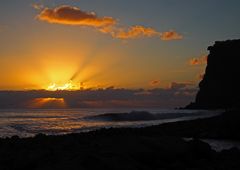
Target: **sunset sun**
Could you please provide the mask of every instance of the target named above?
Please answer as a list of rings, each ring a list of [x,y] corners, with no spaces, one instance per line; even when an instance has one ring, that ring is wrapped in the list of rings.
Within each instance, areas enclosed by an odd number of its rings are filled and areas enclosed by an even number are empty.
[[[52,83],[45,89],[49,91],[65,90],[71,91],[75,90],[79,90],[80,89],[80,85],[77,85],[70,80],[69,82],[62,84]]]

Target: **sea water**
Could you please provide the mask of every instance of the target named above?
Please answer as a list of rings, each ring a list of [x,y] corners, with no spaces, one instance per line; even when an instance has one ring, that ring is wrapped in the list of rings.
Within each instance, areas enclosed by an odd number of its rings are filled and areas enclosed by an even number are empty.
[[[10,137],[16,135],[20,137],[29,137],[41,133],[48,135],[54,135],[83,132],[90,131],[102,128],[108,128],[112,127],[116,128],[125,127],[142,127],[161,124],[163,123],[180,121],[185,120],[190,120],[199,118],[215,116],[221,112],[219,111],[190,110],[179,110],[147,109],[21,109],[1,110],[0,108],[0,137]],[[134,110],[137,117],[137,111],[146,111],[154,115],[163,115],[161,119],[153,120],[124,121],[120,121],[108,119],[94,119],[96,117],[103,114],[110,113],[117,114],[126,113],[130,112]],[[93,117],[93,119],[89,119],[89,118]]]

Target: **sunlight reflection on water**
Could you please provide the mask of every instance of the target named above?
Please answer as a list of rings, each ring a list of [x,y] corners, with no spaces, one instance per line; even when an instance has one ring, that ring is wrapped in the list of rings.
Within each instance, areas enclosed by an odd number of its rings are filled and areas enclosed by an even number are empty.
[[[161,123],[178,121],[182,120],[195,119],[201,117],[207,117],[215,115],[220,112],[199,111],[181,110],[173,110],[151,109],[140,109],[143,110],[147,110],[151,113],[158,114],[170,114],[174,115],[170,118],[160,120],[142,121],[120,121],[122,122],[114,121],[88,120],[84,119],[86,117],[100,115],[106,113],[123,113],[130,112],[137,109],[30,109],[26,110],[0,110],[0,136],[3,137],[17,135],[21,137],[33,136],[39,133],[43,133],[45,134],[52,135],[72,133],[76,133],[85,131],[89,131],[105,127],[140,127],[161,124]],[[179,117],[175,117],[176,113],[184,113],[186,116]]]

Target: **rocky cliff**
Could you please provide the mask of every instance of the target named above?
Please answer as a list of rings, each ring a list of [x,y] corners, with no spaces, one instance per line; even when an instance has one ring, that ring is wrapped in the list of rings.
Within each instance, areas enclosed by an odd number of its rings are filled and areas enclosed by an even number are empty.
[[[238,40],[218,41],[212,46],[208,47],[209,52],[206,70],[204,76],[202,80],[199,84],[199,91],[197,94],[195,102],[190,104],[185,108],[192,109],[224,109],[236,107],[240,107],[240,62],[239,64],[240,58],[240,39]]]

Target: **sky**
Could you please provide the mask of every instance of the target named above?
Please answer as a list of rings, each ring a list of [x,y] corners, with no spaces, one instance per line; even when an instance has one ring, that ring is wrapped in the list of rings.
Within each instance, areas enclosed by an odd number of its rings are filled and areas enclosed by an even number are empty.
[[[197,86],[204,72],[206,65],[207,47],[213,45],[215,41],[231,39],[236,39],[240,37],[240,0],[186,0],[182,1],[176,0],[61,0],[1,0],[0,7],[0,90],[15,90],[46,89],[50,86],[63,86],[70,82],[72,88],[103,88],[112,87],[130,89],[138,89],[171,88],[174,83]]]

